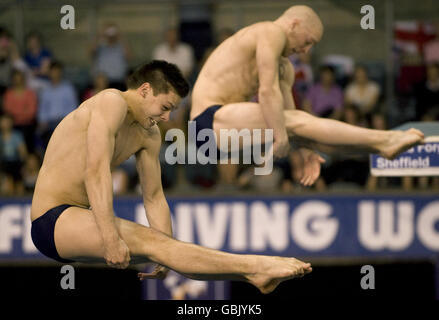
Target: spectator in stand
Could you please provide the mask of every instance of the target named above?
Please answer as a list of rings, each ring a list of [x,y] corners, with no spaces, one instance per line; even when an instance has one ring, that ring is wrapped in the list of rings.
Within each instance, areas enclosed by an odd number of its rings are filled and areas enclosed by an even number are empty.
[[[132,54],[128,43],[123,39],[118,26],[114,23],[107,23],[105,26],[101,36],[91,47],[89,51],[94,61],[93,70],[94,75],[101,73],[105,74],[109,82],[109,87],[115,88],[121,90],[125,90],[125,79],[128,68],[128,62],[130,59]]]
[[[364,118],[359,110],[355,107],[351,105],[348,105],[343,108],[343,113],[341,119],[343,121],[352,125],[364,127],[368,126]]]
[[[36,32],[32,32],[27,36],[26,43],[25,61],[32,72],[33,76],[42,78],[47,79],[49,74],[49,70],[52,59],[52,53],[48,49],[43,46],[42,42],[42,38],[40,34]]]
[[[8,30],[0,27],[0,97],[9,86],[13,69],[26,70],[26,65],[20,56],[18,48],[15,42],[8,31]]]
[[[22,166],[27,156],[26,146],[22,135],[19,131],[13,130],[13,120],[11,116],[7,114],[3,114],[0,118],[0,159],[2,179],[1,180],[1,192],[6,195],[21,195],[24,191],[22,180],[21,171]]]
[[[195,61],[194,52],[191,46],[188,44],[180,42],[179,37],[179,30],[174,27],[168,29],[165,33],[165,42],[160,44],[154,48],[152,56],[153,56],[153,59],[160,60],[164,60],[170,63],[176,64],[182,73],[185,78],[189,78],[193,71]]]
[[[3,111],[12,116],[15,129],[21,132],[24,137],[28,151],[32,152],[34,148],[34,139],[36,127],[37,99],[35,92],[26,86],[25,76],[23,72],[18,70],[14,70],[12,76],[12,84],[10,88],[6,90],[3,99]]]
[[[99,73],[94,77],[93,82],[93,87],[86,90],[82,97],[82,101],[84,101],[90,98],[98,93],[103,90],[108,88],[108,80],[104,73]]]
[[[369,80],[366,68],[362,66],[357,66],[354,72],[353,81],[346,87],[345,94],[345,105],[350,105],[356,107],[360,113],[361,117],[367,121],[367,126],[370,127],[371,125],[371,117],[374,112],[376,112],[378,99],[379,99],[380,91],[379,85],[376,82]]]
[[[336,84],[335,79],[334,69],[330,66],[325,65],[320,68],[319,76],[320,80],[319,83],[314,84],[309,90],[303,103],[304,110],[320,117],[326,117],[336,119],[341,119],[343,104],[343,90]]]
[[[416,121],[432,121],[439,120],[439,63],[428,64],[426,75],[426,80],[417,86],[415,90],[416,108]]]
[[[52,62],[50,68],[49,74],[50,82],[49,86],[42,90],[40,97],[40,100],[38,114],[38,131],[41,137],[44,150],[46,147],[51,135],[58,124],[66,115],[75,109],[78,104],[77,97],[75,90],[71,83],[67,80],[63,80],[63,66],[58,62]]]

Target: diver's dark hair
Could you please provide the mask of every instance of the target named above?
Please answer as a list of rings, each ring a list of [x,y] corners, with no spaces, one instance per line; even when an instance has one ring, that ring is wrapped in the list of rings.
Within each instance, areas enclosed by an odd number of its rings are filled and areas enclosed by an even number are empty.
[[[160,60],[154,60],[139,67],[128,77],[126,82],[128,89],[136,89],[144,83],[146,82],[150,84],[153,90],[154,95],[164,93],[168,93],[171,88],[182,98],[188,95],[189,89],[189,85],[176,65]]]

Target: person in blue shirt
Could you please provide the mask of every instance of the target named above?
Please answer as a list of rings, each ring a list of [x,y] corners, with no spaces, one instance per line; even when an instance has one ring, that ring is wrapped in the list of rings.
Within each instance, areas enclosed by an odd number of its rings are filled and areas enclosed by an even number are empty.
[[[29,67],[32,71],[34,76],[42,78],[48,78],[50,64],[53,58],[52,53],[48,49],[44,47],[42,43],[42,39],[40,34],[36,32],[31,32],[27,37],[26,44],[25,61]]]
[[[131,59],[132,55],[130,47],[127,42],[123,37],[118,26],[114,23],[106,24],[102,33],[89,48],[89,53],[93,61],[92,72],[93,70],[93,77],[100,73],[104,74],[107,78],[109,82],[109,87],[121,90],[125,90],[125,78],[127,74],[128,66],[128,61]]]
[[[60,62],[51,62],[49,73],[50,82],[48,86],[41,91],[39,104],[38,117],[38,130],[43,144],[43,148],[45,149],[52,133],[60,121],[68,114],[75,109],[78,103],[77,94],[75,89],[71,83],[62,77],[63,67]]]

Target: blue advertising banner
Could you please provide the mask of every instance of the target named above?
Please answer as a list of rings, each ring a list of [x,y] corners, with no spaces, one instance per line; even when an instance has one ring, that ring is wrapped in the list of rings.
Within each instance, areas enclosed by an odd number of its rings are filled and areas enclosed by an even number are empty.
[[[178,239],[229,252],[304,257],[378,257],[427,258],[439,254],[439,196],[327,196],[204,198],[200,199],[174,198],[168,199],[172,214],[174,235]],[[35,249],[30,236],[30,200],[2,200],[0,204],[0,261],[28,261],[47,259]],[[147,224],[144,206],[139,198],[117,198],[114,204],[115,211],[119,217],[143,224]]]

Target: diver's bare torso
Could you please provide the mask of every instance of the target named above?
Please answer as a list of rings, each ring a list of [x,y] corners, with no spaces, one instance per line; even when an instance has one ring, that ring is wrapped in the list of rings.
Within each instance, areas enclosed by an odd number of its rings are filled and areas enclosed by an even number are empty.
[[[259,86],[258,77],[258,69],[256,61],[256,53],[257,39],[264,34],[264,29],[268,24],[273,25],[273,22],[266,21],[254,24],[241,30],[220,44],[212,53],[207,60],[200,73],[194,86],[192,94],[192,100],[191,119],[195,118],[207,108],[213,105],[223,105],[232,103],[247,102],[256,94]],[[285,70],[293,73],[293,68],[289,60],[281,56],[279,68],[279,75],[281,81]]]
[[[110,92],[120,96],[120,91],[113,89],[107,89],[82,103],[79,107],[64,118],[55,130],[51,138],[45,154],[43,163],[38,176],[32,202],[31,215],[32,220],[37,218],[53,207],[63,204],[69,204],[86,208],[90,206],[85,186],[85,179],[87,140],[87,133],[91,110],[100,100],[104,92]],[[111,163],[112,170],[142,148],[147,148],[151,137],[161,133],[155,125],[149,131],[141,127],[138,123],[134,121],[129,110],[116,136],[114,151]]]

